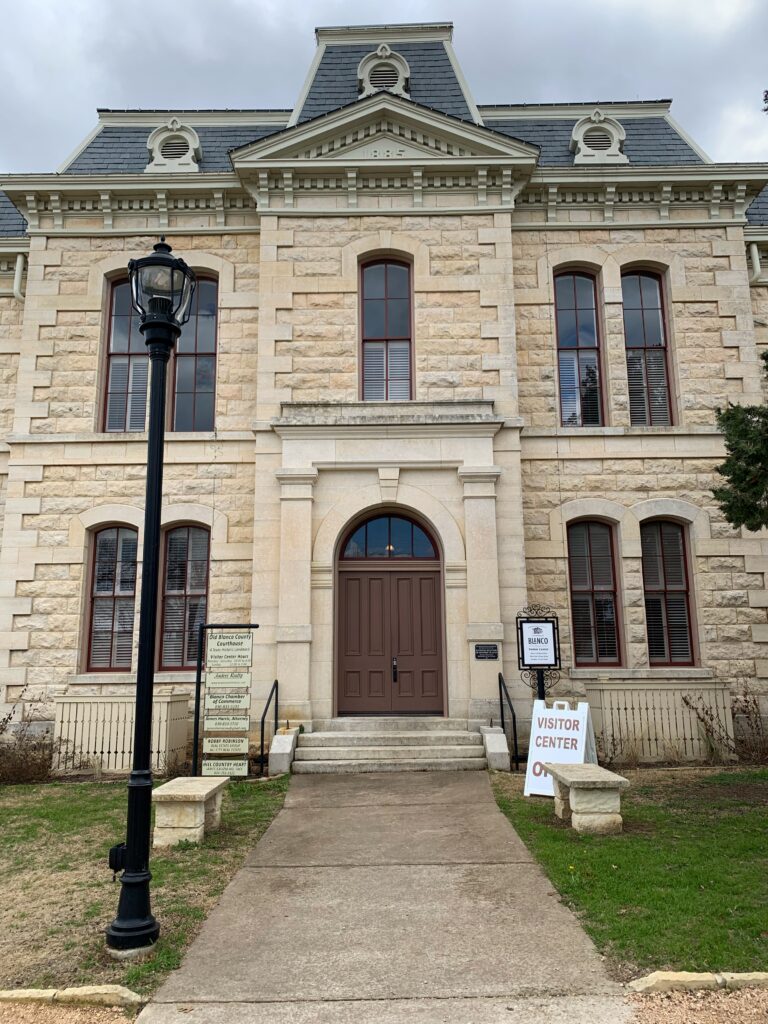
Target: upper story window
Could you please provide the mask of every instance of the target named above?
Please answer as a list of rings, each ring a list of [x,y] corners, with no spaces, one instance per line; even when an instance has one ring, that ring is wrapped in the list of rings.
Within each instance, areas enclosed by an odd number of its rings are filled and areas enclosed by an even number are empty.
[[[87,671],[131,670],[138,536],[136,529],[115,526],[100,530],[94,535],[91,590],[90,595],[90,621],[87,662]]]
[[[209,531],[204,527],[184,526],[168,530],[165,535],[165,553],[162,596],[162,617],[160,667],[166,669],[194,667],[197,657],[199,624],[206,622],[209,561]]]
[[[621,663],[617,606],[617,592],[612,527],[599,521],[581,521],[568,526],[568,551],[571,600],[574,664],[579,665],[617,665]]]
[[[210,431],[214,429],[215,419],[216,338],[217,334],[217,281],[201,277],[196,288],[191,315],[175,345],[168,374],[169,386],[170,429],[178,431]],[[143,431],[145,427],[149,376],[149,362],[143,335],[139,331],[140,318],[132,308],[129,282],[120,280],[111,287],[104,423],[105,432]]]
[[[176,431],[210,431],[214,429],[217,329],[217,281],[199,277],[189,320],[183,327],[175,348],[174,393],[172,429]]]
[[[362,269],[361,304],[362,330],[362,400],[409,400],[412,393],[412,351],[411,276],[410,267],[405,263],[384,260],[366,264]]]
[[[689,581],[684,528],[676,522],[661,520],[641,524],[641,550],[649,660],[651,665],[689,665],[693,663],[693,653],[689,590]]]
[[[668,368],[667,335],[660,277],[650,272],[640,271],[622,275],[623,309],[631,425],[667,426],[672,423]]]
[[[557,333],[561,422],[563,426],[599,426],[603,424],[598,321],[596,305],[596,283],[593,276],[583,273],[562,273],[555,278],[556,329]]]

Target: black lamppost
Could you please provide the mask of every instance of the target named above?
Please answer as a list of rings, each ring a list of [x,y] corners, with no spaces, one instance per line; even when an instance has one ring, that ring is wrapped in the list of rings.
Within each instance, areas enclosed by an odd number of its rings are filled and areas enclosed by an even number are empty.
[[[184,261],[171,255],[172,250],[163,237],[150,256],[128,262],[133,306],[141,317],[140,331],[144,335],[151,367],[147,467],[133,756],[132,770],[129,778],[126,841],[110,851],[110,868],[123,871],[117,916],[106,930],[107,946],[115,950],[133,950],[152,945],[158,938],[159,926],[151,912],[149,862],[152,782],[151,763],[151,732],[158,588],[167,363],[182,326],[188,319],[196,283],[194,274]]]

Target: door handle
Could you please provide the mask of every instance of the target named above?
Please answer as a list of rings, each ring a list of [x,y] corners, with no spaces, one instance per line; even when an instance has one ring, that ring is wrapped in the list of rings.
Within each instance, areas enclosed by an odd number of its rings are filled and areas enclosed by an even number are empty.
[[[397,658],[393,656],[392,661],[392,681],[397,682],[398,675]]]

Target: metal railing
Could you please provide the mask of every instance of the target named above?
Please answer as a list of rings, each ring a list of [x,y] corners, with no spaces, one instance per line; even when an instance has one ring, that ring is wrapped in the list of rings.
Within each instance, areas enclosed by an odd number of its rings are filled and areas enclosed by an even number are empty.
[[[259,761],[260,769],[259,773],[262,777],[264,773],[264,754],[265,732],[265,722],[269,709],[271,703],[274,695],[274,727],[273,738],[277,733],[278,729],[279,709],[279,681],[275,679],[266,702],[261,718],[260,727],[260,757]]]
[[[516,715],[502,672],[498,672],[500,719],[502,730],[506,737],[505,706],[505,701],[511,716],[512,736],[513,750],[512,750],[515,766],[515,771],[519,770],[520,760],[518,741]]]

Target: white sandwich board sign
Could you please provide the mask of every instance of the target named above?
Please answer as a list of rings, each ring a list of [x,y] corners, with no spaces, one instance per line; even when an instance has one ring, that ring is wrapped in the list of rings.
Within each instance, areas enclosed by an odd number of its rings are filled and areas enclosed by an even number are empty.
[[[524,795],[554,796],[553,780],[542,765],[547,762],[568,764],[597,763],[594,735],[588,702],[580,702],[574,711],[566,701],[555,701],[552,708],[548,708],[545,701],[535,700],[533,710]]]

